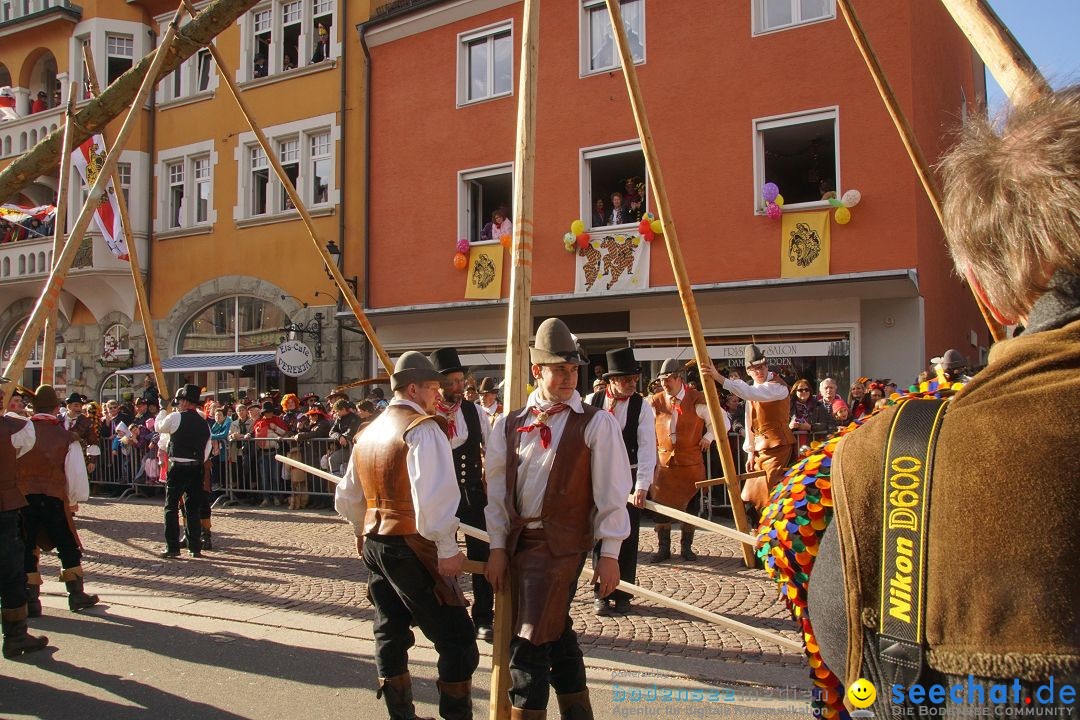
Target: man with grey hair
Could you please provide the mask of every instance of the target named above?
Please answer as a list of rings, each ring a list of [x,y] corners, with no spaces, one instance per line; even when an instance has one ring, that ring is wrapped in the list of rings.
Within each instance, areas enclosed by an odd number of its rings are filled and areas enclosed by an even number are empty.
[[[1009,704],[1072,709],[1074,697],[1044,693],[1046,687],[1075,687],[1080,680],[1080,631],[1075,608],[1076,577],[1080,576],[1080,498],[1074,486],[1080,470],[1080,233],[1080,85],[1045,95],[1012,112],[1003,125],[973,117],[942,164],[946,240],[957,269],[999,322],[1025,325],[1024,333],[992,346],[987,365],[943,405],[936,436],[930,438],[928,421],[920,434],[896,420],[930,406],[928,401],[911,399],[887,407],[839,442],[832,459],[830,479],[835,516],[821,541],[809,582],[808,610],[825,665],[848,687],[860,677],[893,693],[879,693],[874,712],[894,714],[885,697],[912,708],[914,692],[905,700],[905,685],[965,687],[960,699],[947,692],[939,710],[947,715],[975,694],[978,706],[994,701],[994,689],[1006,684]],[[925,495],[924,522],[905,524],[893,508],[902,500],[920,503]],[[925,468],[891,451],[896,442],[926,458]],[[1038,428],[1021,441],[1009,440],[1005,428]],[[914,543],[915,553],[896,554]]]

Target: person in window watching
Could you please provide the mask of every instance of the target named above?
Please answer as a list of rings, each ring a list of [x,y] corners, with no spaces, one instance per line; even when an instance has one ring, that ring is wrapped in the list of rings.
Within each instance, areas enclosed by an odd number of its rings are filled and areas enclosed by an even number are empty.
[[[597,198],[593,208],[590,227],[601,227],[607,225],[608,216],[606,212],[606,206],[603,198]]]
[[[253,68],[253,78],[261,78],[266,76],[268,72],[267,61],[266,56],[260,54],[255,57]]]
[[[608,219],[608,225],[618,225],[630,223],[634,221],[633,216],[629,208],[623,206],[623,197],[621,193],[616,192],[611,195],[612,209]]]
[[[502,241],[503,236],[508,238],[512,236],[512,223],[508,216],[506,207],[500,207],[492,213],[491,228],[491,239]]]
[[[638,180],[636,177],[626,178],[624,184],[623,201],[625,206],[629,209],[632,221],[639,221],[643,213],[644,198],[638,184]]]

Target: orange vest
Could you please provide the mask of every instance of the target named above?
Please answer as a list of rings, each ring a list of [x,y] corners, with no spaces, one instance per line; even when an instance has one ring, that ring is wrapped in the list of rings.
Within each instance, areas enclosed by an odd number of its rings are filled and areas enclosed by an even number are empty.
[[[10,438],[23,428],[24,423],[13,418],[5,417],[0,417],[0,511],[11,511],[23,507],[27,504],[22,492],[20,492],[16,481],[16,452]]]
[[[672,412],[676,412],[666,392],[659,392],[647,398],[655,414],[659,464],[664,467],[702,465],[704,461],[700,446],[700,442],[705,432],[705,421],[697,415],[696,405],[705,403],[704,395],[688,385],[683,385],[684,394],[679,406],[680,410],[676,424],[675,443],[672,445],[670,425]]]
[[[790,396],[779,400],[767,402],[748,402],[750,418],[751,446],[755,451],[795,444],[794,436],[789,426],[790,418]],[[767,381],[787,387],[786,383],[773,373]]]
[[[36,436],[36,441],[33,448],[16,461],[16,475],[19,489],[24,495],[41,494],[60,499],[66,503],[68,498],[65,468],[65,461],[70,444],[78,439],[75,435],[64,429],[61,422],[45,419],[33,419]]]

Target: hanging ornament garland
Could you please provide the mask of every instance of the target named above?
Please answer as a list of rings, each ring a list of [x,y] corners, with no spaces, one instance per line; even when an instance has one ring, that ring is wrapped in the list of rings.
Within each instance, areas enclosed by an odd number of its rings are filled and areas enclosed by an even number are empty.
[[[467,267],[468,263],[467,253],[469,252],[470,246],[469,240],[465,238],[461,238],[456,241],[455,248],[456,252],[453,258],[453,264],[456,269],[463,270]]]
[[[850,189],[844,193],[840,199],[831,198],[827,201],[835,208],[834,213],[834,219],[840,225],[847,225],[852,219],[852,215],[850,209],[856,206],[861,200],[861,193],[855,189]]]

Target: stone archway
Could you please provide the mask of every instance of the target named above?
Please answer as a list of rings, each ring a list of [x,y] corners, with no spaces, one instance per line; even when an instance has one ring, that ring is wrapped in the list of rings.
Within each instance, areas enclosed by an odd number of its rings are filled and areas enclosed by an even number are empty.
[[[11,86],[12,82],[12,77],[10,72],[4,63],[0,62],[0,87]]]

